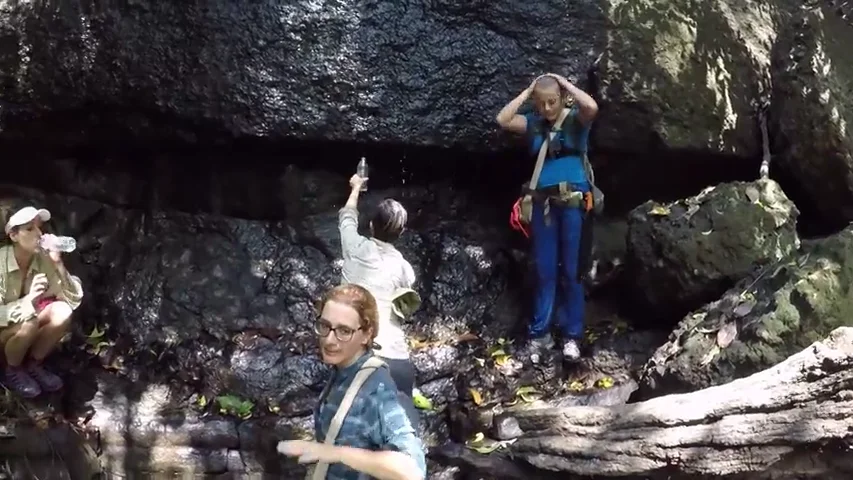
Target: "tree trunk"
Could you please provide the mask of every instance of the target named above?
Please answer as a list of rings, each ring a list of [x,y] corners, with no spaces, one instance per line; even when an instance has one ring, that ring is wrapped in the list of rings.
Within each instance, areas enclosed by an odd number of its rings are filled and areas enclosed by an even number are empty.
[[[558,409],[538,409],[504,414],[514,417],[524,432],[502,457],[529,463],[546,476],[546,472],[561,472],[563,478],[586,476],[605,478],[718,479],[790,479],[819,478],[823,480],[853,478],[853,328],[845,327],[836,330],[824,341],[818,342],[774,367],[740,380],[690,393],[660,397],[643,402],[612,407],[573,407]]]

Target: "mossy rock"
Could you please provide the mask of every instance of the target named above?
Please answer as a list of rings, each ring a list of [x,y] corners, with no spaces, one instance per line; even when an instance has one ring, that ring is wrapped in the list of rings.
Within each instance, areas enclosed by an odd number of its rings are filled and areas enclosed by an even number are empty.
[[[695,196],[667,204],[659,204],[649,201],[633,210],[629,219],[627,272],[635,304],[657,325],[666,320],[674,323],[685,314],[717,298],[738,281],[752,273],[758,266],[780,260],[798,249],[799,242],[796,231],[797,209],[774,181],[728,183],[709,188]]]
[[[849,47],[853,39],[853,26],[839,14],[842,10],[813,8],[804,10],[793,18],[780,36],[773,62],[773,100],[770,111],[770,131],[773,142],[772,150],[775,155],[771,169],[804,210],[814,215],[816,221],[842,228],[853,219],[853,127],[853,57]]]
[[[775,365],[824,337],[839,326],[853,326],[853,227],[849,227],[840,233],[805,245],[801,251],[762,269],[754,275],[742,280],[718,300],[686,316],[671,335],[668,342],[658,349],[645,367],[640,384],[641,398],[696,390],[742,378]]]
[[[607,16],[611,24],[608,30],[608,48],[599,66],[600,94],[608,114],[598,123],[597,142],[643,152],[656,143],[671,148],[728,153],[743,156],[757,156],[760,152],[760,137],[755,116],[757,101],[768,93],[770,81],[770,58],[779,18],[788,7],[784,2],[764,2],[721,0],[640,0],[628,2],[607,2]]]

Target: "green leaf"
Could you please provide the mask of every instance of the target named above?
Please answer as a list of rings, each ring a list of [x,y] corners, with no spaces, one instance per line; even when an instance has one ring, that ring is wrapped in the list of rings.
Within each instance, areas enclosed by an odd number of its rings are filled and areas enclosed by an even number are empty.
[[[98,329],[97,325],[95,325],[90,333],[87,335],[87,339],[91,339],[98,340],[104,336],[105,331],[102,331]]]
[[[595,386],[602,389],[608,389],[614,386],[614,380],[610,377],[602,377],[596,381]]]
[[[415,407],[419,409],[426,410],[433,410],[434,408],[432,401],[427,397],[422,394],[418,393],[413,396],[413,402]]]
[[[253,401],[245,400],[233,395],[224,395],[216,397],[216,399],[220,413],[236,416],[242,419],[246,419],[251,417],[254,406]]]
[[[516,396],[520,399],[525,403],[531,403],[539,399],[538,391],[535,387],[531,386],[521,386],[516,392]]]

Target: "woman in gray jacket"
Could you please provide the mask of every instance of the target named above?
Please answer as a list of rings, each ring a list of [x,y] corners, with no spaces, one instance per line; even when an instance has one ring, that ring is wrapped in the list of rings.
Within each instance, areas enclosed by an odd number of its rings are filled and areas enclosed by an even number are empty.
[[[417,429],[419,418],[412,399],[415,380],[415,370],[410,358],[406,335],[401,328],[399,310],[394,308],[395,298],[400,292],[408,290],[410,295],[416,298],[414,304],[420,301],[411,289],[415,282],[415,274],[411,265],[392,244],[399,239],[407,224],[407,212],[400,203],[392,199],[383,200],[370,220],[370,238],[358,234],[358,212],[357,207],[360,190],[365,180],[356,174],[350,180],[351,191],[347,203],[339,210],[339,226],[343,256],[342,282],[360,285],[367,289],[376,299],[379,315],[379,329],[375,340],[376,348],[375,353],[387,363],[401,396],[400,402],[405,408],[413,426]]]

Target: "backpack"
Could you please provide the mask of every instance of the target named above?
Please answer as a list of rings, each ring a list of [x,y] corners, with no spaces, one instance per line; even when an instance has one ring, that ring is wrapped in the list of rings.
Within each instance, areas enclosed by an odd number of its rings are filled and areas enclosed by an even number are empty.
[[[599,216],[603,213],[605,202],[605,195],[597,186],[595,182],[595,175],[593,167],[589,159],[587,149],[573,151],[581,158],[586,178],[590,186],[590,190],[593,197],[593,207],[592,212]],[[577,120],[569,122],[564,122],[561,127],[561,133],[568,136],[574,136],[574,145],[580,145],[582,127]],[[548,131],[548,123],[543,119],[531,130],[532,136],[544,136]],[[548,148],[550,156],[556,156],[557,151],[553,151],[550,144]],[[561,136],[559,140],[562,148],[563,139]],[[548,141],[546,137],[543,141]]]

